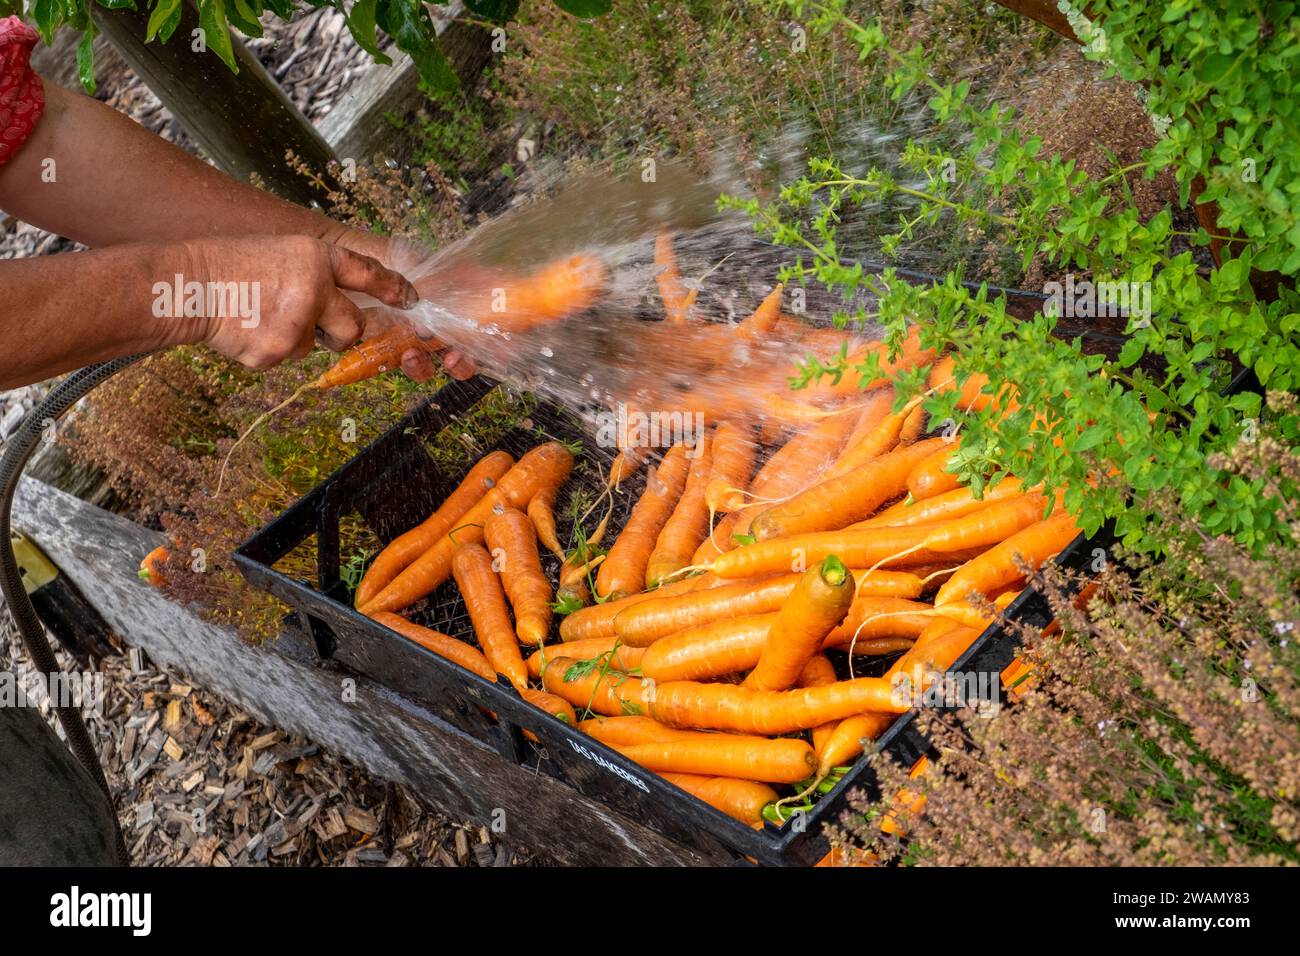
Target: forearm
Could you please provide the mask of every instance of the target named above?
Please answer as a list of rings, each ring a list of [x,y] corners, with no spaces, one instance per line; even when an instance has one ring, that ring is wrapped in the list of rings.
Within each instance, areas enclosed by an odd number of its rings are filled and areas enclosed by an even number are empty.
[[[0,262],[0,289],[4,289],[4,347],[0,352],[0,388],[9,388],[119,356],[202,341],[209,333],[210,319],[155,316],[156,282],[172,283],[175,275],[193,275],[190,251],[183,242],[164,245],[121,245],[106,249],[30,259]]]
[[[95,248],[127,242],[159,242],[233,235],[305,235],[345,245],[354,250],[384,260],[388,240],[342,226],[325,216],[232,179],[95,100],[46,81],[46,113],[23,148],[0,171],[0,207],[27,222]]]

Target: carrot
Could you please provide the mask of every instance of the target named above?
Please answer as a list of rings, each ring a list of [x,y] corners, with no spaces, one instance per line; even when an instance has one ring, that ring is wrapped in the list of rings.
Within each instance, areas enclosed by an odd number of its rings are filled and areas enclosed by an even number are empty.
[[[995,396],[984,391],[989,382],[988,376],[981,373],[977,373],[968,377],[962,384],[957,403],[957,408],[966,411],[979,411],[996,402]],[[954,358],[952,354],[948,354],[934,364],[927,383],[929,389],[937,393],[950,392],[957,388]]]
[[[919,403],[911,409],[900,428],[898,447],[910,445],[917,441],[922,433],[927,419],[927,414]]]
[[[919,461],[945,443],[943,439],[930,439],[884,455],[850,472],[827,480],[762,513],[754,520],[751,530],[757,541],[762,541],[804,533],[839,529],[869,516],[885,501],[898,495],[905,489],[907,476]]]
[[[458,519],[454,527],[400,573],[372,599],[359,609],[368,616],[378,611],[395,611],[408,606],[433,591],[451,575],[452,555],[459,544],[482,541],[484,522],[493,511],[505,507],[524,508],[533,497],[547,487],[562,485],[572,470],[573,456],[560,442],[548,442],[529,451],[468,511]]]
[[[865,677],[837,682],[829,685],[785,691],[765,691],[728,684],[684,681],[661,682],[655,686],[649,705],[650,716],[672,726],[722,730],[761,735],[788,734],[863,712],[900,713],[907,709],[894,701],[890,684],[880,678]]]
[[[543,710],[572,727],[577,726],[577,718],[573,706],[558,696],[542,691],[526,687],[520,690],[521,696],[529,703]]]
[[[696,566],[707,564],[722,553],[737,546],[734,535],[747,533],[748,523],[757,512],[755,508],[731,512],[715,525],[709,535],[701,543],[692,557],[691,564]],[[744,532],[737,531],[743,524],[745,528]]]
[[[854,568],[872,568],[878,565],[924,564],[951,557],[936,551],[916,550],[935,526],[916,526],[875,528],[804,534],[746,545],[719,556],[707,567],[721,579],[749,578],[761,575],[788,573],[795,564],[817,562],[834,553],[848,566]]]
[[[559,489],[559,485],[551,485],[541,490],[530,499],[527,505],[526,512],[533,525],[537,537],[548,550],[563,562],[566,553],[559,541],[554,513],[554,509]]]
[[[373,616],[375,620],[428,650],[461,666],[489,682],[497,682],[497,672],[482,652],[466,643],[448,635],[413,623],[395,614],[381,612]]]
[[[615,618],[626,609],[638,603],[660,597],[683,593],[718,583],[718,579],[712,575],[705,574],[672,582],[652,591],[635,593],[619,599],[609,600],[599,604],[576,611],[563,619],[560,626],[561,641],[569,642],[589,638],[615,636]]]
[[[634,508],[624,528],[611,549],[596,578],[596,593],[604,598],[615,598],[640,591],[644,587],[648,563],[660,532],[669,519],[685,485],[690,462],[682,445],[676,445],[665,454],[659,466],[648,475],[645,490]]]
[[[780,316],[780,309],[783,285],[778,283],[759,305],[754,313],[736,325],[734,332],[740,338],[751,342],[761,340],[771,332]]]
[[[586,662],[564,657],[556,657],[542,670],[541,679],[545,690],[566,700],[580,711],[615,716],[645,714],[648,709],[649,686],[644,686],[640,678],[600,666],[599,662]]]
[[[646,646],[659,638],[687,628],[726,618],[779,611],[803,575],[789,574],[754,582],[746,581],[664,597],[639,603],[626,609],[614,619],[614,631],[627,643],[634,646]],[[878,571],[868,575],[860,571],[854,573],[858,596],[886,596],[912,598],[919,596],[923,586],[919,577],[907,572]]]
[[[816,761],[811,747],[806,741],[789,738],[740,737],[729,734],[699,734],[690,739],[614,747],[629,759],[656,772],[673,772],[726,777],[777,783],[794,783],[809,777],[815,769]]]
[[[1032,567],[1037,567],[1062,550],[1079,532],[1073,519],[1063,512],[1019,530],[978,558],[972,560],[950,578],[940,589],[935,598],[936,605],[963,601],[970,592],[986,593],[1018,579],[1023,574],[1016,565],[1015,556],[1019,556]]]
[[[898,436],[906,419],[906,412],[891,412],[894,390],[886,388],[870,393],[859,419],[842,453],[824,474],[823,480],[850,472],[864,464],[879,457],[889,451],[897,444]]]
[[[820,779],[829,775],[835,767],[848,763],[864,751],[863,740],[873,740],[885,731],[896,718],[894,714],[853,714],[838,723],[817,752],[818,762],[816,778]]]
[[[515,508],[505,508],[501,512],[489,515],[484,526],[484,539],[499,573],[515,619],[515,630],[520,641],[529,644],[540,644],[549,635],[552,617],[550,585],[542,571],[534,527],[526,515]]]
[[[982,510],[949,521],[918,527],[930,530],[921,543],[921,547],[929,550],[947,552],[962,550],[977,546],[992,547],[1020,530],[1040,521],[1047,504],[1046,499],[1036,492],[995,503]]]
[[[939,494],[921,501],[902,501],[851,527],[862,528],[916,525],[939,522],[961,517],[983,509],[994,503],[1018,496],[1023,492],[1018,478],[1008,477],[985,489],[982,498],[976,498],[969,488],[961,488]]]
[[[660,531],[646,566],[645,588],[654,588],[662,578],[670,577],[688,564],[695,550],[708,534],[709,524],[709,510],[705,502],[705,492],[711,467],[712,441],[708,434],[700,437],[699,447],[695,451],[682,492],[669,518]]]
[[[719,424],[714,432],[710,474],[705,491],[705,502],[710,514],[735,511],[744,505],[743,492],[748,485],[753,469],[756,450],[751,429],[744,425],[727,421]]]
[[[810,658],[799,677],[798,687],[811,687],[824,686],[835,683],[837,679],[834,667],[824,653],[817,653]],[[820,757],[823,748],[830,735],[838,725],[837,721],[832,721],[811,729],[811,737],[815,754]]]
[[[489,491],[515,463],[513,456],[503,451],[495,451],[480,459],[456,488],[427,519],[390,542],[371,563],[356,590],[354,605],[362,607],[378,594],[392,579],[445,535],[465,513]]]
[[[918,666],[922,675],[935,671],[946,672],[980,635],[983,629],[958,626],[950,626],[923,640],[919,639],[913,647],[895,662],[885,676],[892,679],[895,674],[904,674],[913,679],[913,688],[920,682],[915,678]],[[929,680],[923,685],[928,686]]]
[[[584,310],[590,307],[604,291],[608,283],[608,270],[598,257],[590,255],[576,255],[546,264],[529,276],[503,288],[504,296],[495,290],[488,300],[470,302],[466,309],[471,319],[481,326],[495,327],[510,332],[522,332]]]
[[[577,726],[579,730],[610,746],[626,746],[694,739],[704,734],[697,731],[684,730],[661,724],[648,716],[633,716],[595,717],[581,721]]]
[[[850,372],[841,376],[837,383],[815,386],[816,392],[830,396],[842,397],[873,389],[893,382],[899,372],[927,364],[934,359],[934,351],[921,348],[919,337],[919,328],[913,325],[904,339],[899,356],[890,359],[886,342],[877,342],[850,353],[847,357],[845,366]],[[853,369],[862,366],[872,353],[878,357],[878,378],[864,383],[861,375],[852,373]]]
[[[935,612],[932,606],[920,602],[891,598],[868,598],[855,599],[842,624],[828,634],[825,643],[827,647],[845,645],[855,640],[860,643],[864,640],[873,641],[885,638],[903,638],[914,639],[932,623]]]
[[[819,424],[799,433],[772,455],[755,476],[749,491],[749,500],[760,504],[785,499],[811,484],[826,470],[838,454],[854,423],[851,415],[834,415],[828,417]],[[743,530],[737,527],[737,533],[746,534],[750,528],[746,525]]]
[[[854,600],[854,578],[838,558],[831,556],[803,575],[780,610],[764,644],[759,660],[743,685],[759,690],[782,691],[793,687],[810,658],[820,650],[827,635],[843,621]]]
[[[166,580],[162,573],[161,568],[170,556],[170,549],[165,545],[160,545],[152,550],[141,560],[138,575],[155,587],[165,586]]]
[[[654,250],[654,262],[657,267],[656,280],[668,322],[675,324],[685,324],[687,317],[688,305],[688,294],[682,283],[675,253],[671,234],[661,231],[656,236]]]
[[[960,487],[960,482],[957,476],[948,470],[955,448],[950,447],[937,451],[916,465],[907,480],[908,495],[915,501],[928,499]]]
[[[488,660],[497,671],[503,673],[521,693],[528,685],[528,677],[506,604],[506,597],[486,549],[478,544],[465,544],[457,549],[452,560],[454,578],[461,592],[480,646]]]
[[[526,663],[530,677],[538,678],[548,662],[558,656],[581,660],[588,660],[606,655],[610,666],[618,670],[628,671],[639,667],[644,650],[627,646],[621,643],[617,637],[609,636],[567,642],[562,645],[545,645],[527,658]]]
[[[743,823],[754,825],[761,821],[763,808],[777,799],[778,793],[770,786],[761,782],[723,777],[710,777],[693,774],[662,772],[662,777],[687,792]]]

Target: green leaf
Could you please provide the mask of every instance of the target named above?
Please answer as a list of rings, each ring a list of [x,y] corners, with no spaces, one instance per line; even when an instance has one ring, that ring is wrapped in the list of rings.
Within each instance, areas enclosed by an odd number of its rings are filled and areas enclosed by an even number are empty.
[[[376,34],[376,9],[378,0],[358,0],[347,15],[346,22],[350,32],[357,44],[378,63],[388,65],[392,62],[390,57],[380,51]],[[341,0],[338,8],[343,9]]]
[[[183,11],[182,5],[178,4],[164,23],[163,23],[158,32],[158,38],[160,42],[166,43],[170,39],[181,22]]]
[[[199,19],[206,46],[222,60],[232,72],[238,73],[238,66],[234,56],[229,30],[224,0],[199,0]]]
[[[181,0],[159,0],[151,12],[146,29],[145,43],[153,41],[163,26],[174,14],[179,13]]]
[[[377,20],[393,38],[398,48],[410,56],[417,67],[423,85],[436,93],[450,93],[459,88],[459,78],[439,46],[427,10],[416,0],[381,0],[377,12]]]
[[[95,93],[96,86],[94,74],[94,65],[93,42],[97,31],[92,22],[89,28],[82,35],[77,47],[76,56],[79,79],[87,93],[91,95]]]
[[[250,37],[260,37],[264,34],[258,18],[261,10],[255,10],[248,0],[232,0],[227,10],[230,23],[243,34]]]
[[[52,44],[55,31],[59,25],[60,13],[58,0],[35,0],[31,15],[44,41],[48,45]]]
[[[519,0],[466,0],[465,6],[474,14],[490,21],[504,23],[514,19],[518,11],[519,5]]]
[[[555,0],[556,6],[568,13],[579,18],[592,18],[602,16],[609,13],[612,8],[612,0]]]

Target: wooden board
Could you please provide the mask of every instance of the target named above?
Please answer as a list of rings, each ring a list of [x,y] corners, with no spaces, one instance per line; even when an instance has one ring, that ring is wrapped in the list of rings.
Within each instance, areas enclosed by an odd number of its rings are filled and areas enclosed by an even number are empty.
[[[266,723],[303,736],[385,778],[404,783],[452,817],[488,826],[504,811],[505,839],[562,863],[578,865],[671,865],[730,864],[730,857],[710,858],[677,844],[544,775],[510,763],[406,699],[330,665],[246,645],[235,633],[207,622],[167,599],[135,575],[140,557],[162,542],[162,536],[30,478],[21,481],[13,519],[76,584],[118,633],[162,663],[179,668],[197,682],[231,700]],[[344,702],[344,680],[355,681],[355,703]]]

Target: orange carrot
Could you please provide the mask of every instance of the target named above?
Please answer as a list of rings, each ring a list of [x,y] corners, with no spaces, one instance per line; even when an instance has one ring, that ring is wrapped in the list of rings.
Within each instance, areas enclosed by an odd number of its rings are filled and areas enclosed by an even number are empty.
[[[527,504],[527,515],[532,523],[538,538],[547,550],[563,561],[566,553],[559,541],[554,513],[554,509],[559,489],[559,485],[552,485],[543,489],[533,496]]]
[[[886,454],[848,473],[825,481],[764,512],[755,519],[751,530],[759,542],[804,533],[839,529],[869,516],[884,502],[905,490],[907,476],[920,460],[944,444],[944,439],[932,439]]]
[[[758,662],[744,682],[744,686],[760,690],[783,691],[793,686],[811,657],[819,652],[827,635],[843,621],[854,599],[854,578],[838,558],[831,556],[804,574],[779,612],[765,642]]]
[[[673,772],[726,777],[776,783],[793,783],[809,777],[815,769],[816,761],[811,747],[806,741],[790,738],[741,737],[730,734],[710,734],[700,733],[690,739],[614,747],[629,759],[656,772]]]
[[[542,570],[534,527],[527,516],[515,508],[505,508],[501,512],[489,515],[484,526],[484,538],[493,560],[493,565],[497,567],[515,619],[515,629],[520,641],[529,644],[540,644],[549,635],[552,616],[550,586]]]
[[[855,639],[859,641],[893,637],[915,638],[931,624],[935,613],[933,607],[919,602],[893,598],[860,597],[853,602],[842,624],[830,632],[826,637],[825,646],[829,647],[847,644]]]
[[[590,255],[575,255],[545,265],[531,275],[516,282],[484,292],[482,299],[478,295],[464,306],[466,313],[480,326],[493,327],[512,332],[522,332],[590,308],[608,285],[608,271],[600,258]]]
[[[915,407],[911,408],[900,429],[898,447],[910,445],[918,440],[923,430],[927,418],[927,414],[919,403]]]
[[[983,490],[983,498],[976,498],[969,488],[961,488],[939,494],[923,501],[902,501],[861,522],[856,523],[853,528],[863,528],[928,524],[955,519],[981,510],[997,502],[1016,497],[1023,492],[1018,478],[1008,477]]]
[[[556,657],[551,660],[540,674],[545,690],[566,700],[580,712],[588,712],[610,716],[647,714],[652,685],[644,686],[640,678],[601,666],[599,662],[585,662],[563,657]]]
[[[690,740],[702,736],[701,732],[670,727],[645,716],[628,716],[594,717],[581,721],[577,726],[579,730],[611,746],[630,746],[648,743],[660,743],[678,740]]]
[[[521,696],[528,702],[557,718],[571,727],[576,726],[577,722],[576,714],[572,705],[558,696],[542,691],[527,687],[520,690]]]
[[[717,557],[708,568],[720,578],[733,579],[787,573],[796,565],[820,561],[835,553],[848,566],[854,568],[871,568],[882,562],[897,567],[907,563],[922,564],[949,557],[940,552],[911,550],[924,541],[934,526],[916,526],[875,528],[804,534],[742,546]]]
[[[869,393],[861,415],[842,453],[823,476],[823,480],[850,472],[864,464],[879,457],[889,451],[897,444],[898,436],[906,419],[906,412],[892,412],[894,389],[886,388]]]
[[[614,631],[627,643],[634,646],[647,646],[659,638],[687,628],[726,618],[779,611],[803,575],[789,574],[757,581],[745,581],[658,598],[629,607],[614,619]],[[878,571],[868,575],[862,570],[855,572],[858,596],[886,596],[912,598],[919,597],[923,586],[920,578],[908,572]]]
[[[970,592],[986,593],[1022,577],[1022,572],[1016,567],[1015,558],[1018,554],[1031,567],[1037,567],[1062,550],[1078,533],[1078,527],[1068,514],[1062,512],[1020,530],[978,558],[972,560],[956,573],[940,588],[935,600],[936,605],[963,601]]]
[[[440,343],[420,339],[412,327],[403,322],[398,322],[382,332],[351,347],[329,368],[312,383],[312,387],[324,390],[358,382],[400,367],[401,359],[405,352],[413,348],[431,351],[441,347]]]
[[[610,666],[618,670],[628,671],[639,668],[644,649],[625,646],[616,636],[583,639],[556,645],[545,645],[527,658],[526,664],[531,677],[537,678],[550,660],[558,656],[579,660],[588,660],[606,655]]]
[[[798,680],[798,687],[810,687],[825,686],[836,682],[837,677],[833,666],[825,654],[817,653],[810,658]],[[819,757],[828,739],[838,725],[837,721],[832,721],[811,729],[811,737],[815,754]]]
[[[955,448],[951,446],[939,450],[917,464],[907,479],[907,491],[914,501],[929,499],[960,487],[960,482],[956,475],[948,470]]]
[[[751,342],[763,339],[772,330],[780,316],[780,307],[783,288],[783,284],[777,284],[758,306],[754,313],[736,325],[734,332],[740,338]]]
[[[837,682],[829,685],[785,691],[762,691],[730,684],[675,681],[658,683],[650,694],[649,715],[672,726],[724,730],[750,734],[771,735],[792,733],[863,712],[900,713],[906,709],[895,701],[888,682],[880,678],[865,677]]]
[[[896,718],[893,714],[853,714],[838,723],[823,744],[817,751],[818,763],[816,776],[819,780],[829,775],[834,767],[847,764],[864,751],[863,742],[872,740],[884,733]]]
[[[589,638],[615,636],[615,618],[627,608],[641,602],[703,588],[719,583],[715,576],[706,574],[681,579],[651,591],[632,594],[622,598],[608,601],[576,611],[563,619],[560,626],[561,640],[568,642]]]
[[[514,465],[514,458],[505,451],[495,451],[480,459],[457,487],[428,519],[396,538],[385,547],[370,565],[357,588],[354,604],[362,608],[403,570],[444,536],[466,512],[484,496]]]
[[[687,318],[688,304],[688,294],[682,283],[671,234],[661,231],[656,235],[654,251],[654,261],[657,268],[656,280],[667,319],[671,324],[684,324]]]
[[[149,552],[141,561],[139,567],[139,576],[155,587],[161,587],[167,582],[161,571],[162,566],[170,556],[169,548],[165,545],[160,545]]]
[[[816,481],[835,459],[854,423],[851,415],[834,415],[828,417],[819,424],[796,435],[770,457],[754,477],[747,500],[761,504],[787,498]],[[737,527],[737,533],[749,533],[747,524],[743,530]]]
[[[719,555],[737,546],[734,536],[738,533],[747,533],[748,523],[758,511],[754,508],[741,511],[734,511],[728,514],[719,521],[697,549],[691,560],[692,565],[706,565]],[[738,532],[743,522],[746,532]]]
[[[488,660],[497,671],[503,673],[521,693],[528,685],[528,677],[506,604],[506,597],[486,549],[478,544],[465,544],[456,549],[452,562],[454,577],[461,592],[480,646]]]
[[[457,664],[488,681],[496,683],[497,673],[483,653],[471,646],[448,635],[415,624],[395,614],[383,612],[374,615],[375,620],[428,650]]]
[[[454,527],[400,573],[372,599],[359,609],[369,616],[378,611],[395,611],[408,606],[433,591],[450,576],[452,555],[459,544],[482,541],[484,523],[493,511],[505,507],[524,508],[531,499],[545,488],[562,485],[572,470],[573,456],[560,442],[548,442],[529,451],[468,511],[458,519]]]
[[[932,671],[946,672],[982,633],[982,628],[971,628],[959,626],[950,626],[923,640],[919,639],[914,646],[894,663],[885,676],[892,679],[895,674],[906,674],[913,679],[913,687],[917,686],[917,667],[922,676]],[[925,680],[922,686],[928,686],[929,681]]]
[[[695,550],[707,535],[709,526],[709,509],[705,502],[705,493],[711,468],[712,452],[712,439],[707,434],[699,437],[699,446],[687,455],[691,459],[686,481],[672,513],[660,531],[646,565],[644,583],[646,588],[653,588],[664,578],[671,576],[688,564]]]
[[[660,776],[708,804],[744,823],[752,825],[761,822],[763,808],[777,799],[778,794],[771,786],[755,781],[721,777],[710,777],[693,774],[663,772]]]
[[[596,577],[596,593],[604,598],[615,598],[640,591],[644,588],[646,571],[657,538],[682,494],[690,464],[683,445],[676,445],[665,454],[658,468],[647,475],[646,487],[621,533],[610,550]]]
[[[844,397],[892,383],[899,372],[927,364],[934,359],[934,351],[921,348],[918,327],[913,325],[904,339],[900,353],[896,358],[890,359],[885,342],[877,342],[848,354],[846,362],[847,373],[843,375],[837,383],[814,386],[816,392],[832,396]],[[879,357],[878,378],[863,384],[856,368],[863,365],[871,353]]]
[[[733,512],[744,505],[743,492],[747,487],[753,470],[756,448],[751,429],[746,426],[730,422],[721,422],[714,432],[710,475],[705,492],[705,501],[710,513]]]

